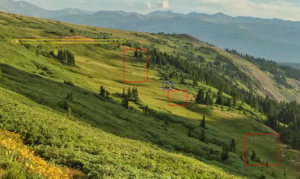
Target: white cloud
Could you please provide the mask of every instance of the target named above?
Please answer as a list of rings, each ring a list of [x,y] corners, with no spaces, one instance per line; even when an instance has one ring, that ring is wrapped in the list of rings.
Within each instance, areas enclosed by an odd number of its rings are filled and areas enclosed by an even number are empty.
[[[163,0],[162,2],[158,2],[159,6],[163,8],[169,8],[170,6],[168,0]]]
[[[285,1],[273,1],[273,4],[257,3],[252,2],[249,0],[199,0],[201,7],[196,8],[200,11],[206,13],[211,13],[222,12],[229,15],[236,16],[248,16],[266,18],[277,18],[291,20],[300,20],[300,8],[293,6],[293,4]]]
[[[146,2],[147,7],[150,9],[151,9],[151,3],[150,2]]]

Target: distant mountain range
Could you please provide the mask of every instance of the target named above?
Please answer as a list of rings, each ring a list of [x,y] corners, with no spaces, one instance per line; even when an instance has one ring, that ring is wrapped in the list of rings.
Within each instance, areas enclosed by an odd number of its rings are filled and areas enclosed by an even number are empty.
[[[289,66],[295,68],[300,69],[300,63],[288,63],[280,62],[277,64],[284,66]]]
[[[208,42],[222,48],[236,49],[239,53],[247,53],[256,56],[280,62],[299,62],[300,58],[300,22],[286,21],[278,19],[264,19],[248,17],[233,17],[220,13],[211,15],[193,12],[188,14],[175,13],[171,11],[157,11],[144,15],[135,13],[131,13],[119,11],[100,11],[93,14],[86,15],[66,15],[53,18],[51,19],[67,22],[85,25],[119,29],[125,30],[146,32],[185,33],[193,36],[203,41]]]
[[[8,10],[12,13],[31,16],[51,19],[60,21],[93,26],[133,31],[151,32],[180,33],[185,33],[193,36],[198,39],[212,44],[224,49],[224,48],[235,49],[239,52],[248,54],[279,62],[300,62],[300,22],[280,20],[281,19],[267,19],[247,17],[233,17],[220,13],[211,15],[202,13],[192,12],[188,14],[177,13],[170,11],[155,11],[145,15],[132,12],[114,11],[102,11],[94,12],[75,9],[65,9],[57,11],[51,11],[40,8],[25,1],[0,0],[0,10],[7,12]]]
[[[6,12],[8,13],[12,13],[29,16],[35,17],[46,18],[51,18],[51,17],[67,15],[74,14],[92,14],[95,12],[90,11],[86,11],[78,9],[73,9],[71,8],[53,11],[44,9],[30,3],[26,1],[3,0],[0,0],[0,11]]]

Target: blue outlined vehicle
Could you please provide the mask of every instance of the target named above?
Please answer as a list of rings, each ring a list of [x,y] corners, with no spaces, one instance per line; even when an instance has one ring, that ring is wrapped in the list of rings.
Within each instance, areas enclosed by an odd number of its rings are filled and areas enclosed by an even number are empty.
[[[173,88],[173,83],[171,82],[164,82],[162,85],[162,89],[165,90],[172,90]],[[171,83],[172,87],[170,85]],[[168,85],[168,83],[169,83],[169,84]]]

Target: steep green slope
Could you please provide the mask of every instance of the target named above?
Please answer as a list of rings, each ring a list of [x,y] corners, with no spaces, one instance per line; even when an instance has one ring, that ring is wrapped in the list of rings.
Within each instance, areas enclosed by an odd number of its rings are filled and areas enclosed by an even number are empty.
[[[86,123],[72,121],[67,117],[57,114],[40,106],[17,94],[0,88],[0,93],[1,99],[0,104],[1,128],[16,132],[26,137],[25,142],[33,144],[32,149],[38,154],[49,160],[72,167],[78,167],[84,172],[88,174],[87,177],[92,178],[100,177],[109,178],[159,178],[169,178],[173,177],[194,178],[221,178],[227,179],[241,178],[229,175],[221,170],[212,166],[209,166],[195,159],[176,154],[166,152],[151,144],[119,137],[113,135],[92,127]]]
[[[241,107],[245,110],[239,110],[241,100],[236,107],[230,107],[217,105],[209,106],[197,104],[192,101],[185,107],[173,107],[167,105],[167,96],[168,92],[161,89],[165,71],[180,72],[172,67],[160,66],[152,63],[149,72],[149,81],[143,84],[135,83],[130,84],[122,82],[123,72],[123,49],[134,47],[148,48],[157,47],[163,52],[172,53],[176,51],[181,58],[190,58],[185,52],[185,48],[198,49],[195,53],[204,57],[206,64],[214,63],[218,54],[207,44],[190,42],[185,36],[167,36],[160,34],[135,33],[116,30],[81,26],[25,17],[13,16],[2,13],[1,18],[5,21],[0,27],[2,42],[0,50],[0,68],[9,80],[11,85],[1,85],[28,98],[33,102],[28,102],[21,97],[14,98],[17,108],[10,107],[6,111],[7,118],[2,118],[3,122],[2,128],[19,133],[26,138],[25,142],[40,155],[48,160],[53,160],[61,164],[81,169],[85,174],[101,175],[111,173],[113,177],[122,176],[126,177],[135,172],[141,177],[176,176],[176,170],[168,168],[169,162],[179,160],[180,164],[189,161],[198,163],[199,161],[222,168],[226,172],[236,175],[251,178],[257,178],[263,174],[271,178],[272,172],[276,172],[276,176],[281,176],[285,170],[290,170],[286,178],[295,178],[297,168],[291,166],[289,161],[297,152],[291,151],[282,144],[282,152],[288,157],[282,158],[280,167],[250,167],[245,165],[243,157],[244,143],[244,134],[254,132],[275,132],[255,120],[264,120],[265,117],[245,104]],[[56,38],[67,35],[71,36],[70,29],[83,36],[93,38],[126,38],[128,43],[124,45],[79,45],[36,44],[28,45],[12,44],[10,39],[21,38]],[[265,142],[260,140],[259,145],[254,139],[247,144],[247,150],[255,150],[263,162],[267,161],[271,164],[278,162],[277,151],[269,151],[268,147],[279,145],[276,141]],[[55,55],[60,48],[71,50],[75,55],[77,67],[65,65],[49,54],[50,50],[54,50]],[[124,88],[138,87],[140,103],[129,102],[130,109],[125,109],[120,105],[122,100],[121,93]],[[141,71],[145,69],[145,61],[134,60],[133,53],[126,56],[130,76],[145,79]],[[190,84],[180,84],[180,79],[172,79],[175,89],[187,89],[191,98],[198,93],[200,86],[204,86],[206,93],[210,87],[203,82],[199,82],[193,87],[190,80],[184,79]],[[186,173],[189,169],[184,165],[177,169],[182,178],[186,177],[201,176],[201,164],[196,164],[194,172]],[[233,137],[236,142],[236,151],[229,152],[229,157],[226,161],[221,159],[223,144],[229,144]],[[146,151],[154,149],[158,151],[155,155],[160,156],[172,156],[178,153],[185,155],[184,159],[151,158]],[[65,117],[61,118],[61,114],[69,115],[65,107],[71,107],[72,120],[84,121],[95,128],[80,128],[75,123],[87,126],[83,123],[71,121]],[[13,121],[23,117],[18,111],[19,102],[28,104],[21,109],[29,116],[19,125]],[[99,86],[104,86],[113,99],[107,99],[99,96]],[[243,84],[242,78],[234,75],[237,88],[248,89],[247,84]],[[206,123],[207,129],[203,129],[199,126],[202,115],[206,115]],[[107,146],[100,148],[107,153],[108,159],[98,148],[92,148],[93,144],[102,146],[111,144],[112,148]],[[62,105],[70,91],[73,95],[73,100],[69,100],[66,106]],[[142,112],[146,105],[155,112],[151,115]],[[41,104],[35,113],[29,106],[35,106],[35,102]],[[146,160],[150,160],[151,164],[138,160],[138,156],[143,156]],[[199,140],[203,130],[205,131],[206,138],[204,142]],[[64,80],[71,80],[76,86],[64,84]],[[120,156],[127,160],[123,165],[118,162]],[[6,91],[0,95],[10,100],[5,93],[13,94]],[[212,94],[216,94],[219,90],[211,88]],[[55,126],[63,125],[65,127],[47,127],[47,124]],[[45,146],[54,144],[53,148],[49,149]],[[136,145],[145,146],[145,151]],[[35,120],[39,124],[45,127],[37,127]],[[215,174],[208,174],[207,178],[211,178]],[[179,167],[175,164],[170,164],[173,168]],[[224,94],[225,98],[230,98],[229,94]],[[106,132],[95,133],[99,129]],[[71,154],[65,155],[67,148]],[[37,48],[41,55],[36,56]],[[86,130],[92,134],[81,133]],[[212,173],[220,171],[211,169]],[[128,156],[123,153],[129,150]],[[226,63],[221,62],[221,68]],[[121,150],[124,145],[126,150]],[[47,108],[46,111],[39,108]],[[188,137],[189,129],[192,129]],[[79,161],[78,156],[82,154]],[[35,114],[40,117],[35,118]],[[22,125],[27,123],[31,125]]]

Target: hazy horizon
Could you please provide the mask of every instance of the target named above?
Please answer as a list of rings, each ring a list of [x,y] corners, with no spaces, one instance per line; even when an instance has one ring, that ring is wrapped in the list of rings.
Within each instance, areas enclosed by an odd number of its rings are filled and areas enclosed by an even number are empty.
[[[211,14],[215,14],[221,12],[232,17],[243,16],[248,16],[256,18],[260,18],[271,19],[276,18],[284,20],[300,21],[300,1],[290,0],[283,1],[281,0],[214,0],[191,0],[187,3],[179,0],[150,0],[142,2],[135,0],[112,0],[108,1],[102,0],[24,0],[45,9],[50,10],[59,10],[69,8],[75,8],[90,11],[116,11],[135,12],[141,14],[147,14],[156,11],[166,11],[170,10],[174,12],[185,14],[192,12]]]

